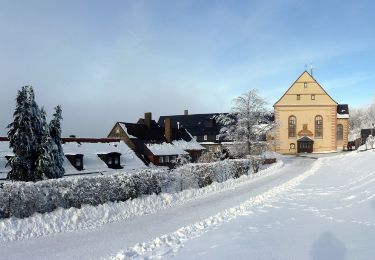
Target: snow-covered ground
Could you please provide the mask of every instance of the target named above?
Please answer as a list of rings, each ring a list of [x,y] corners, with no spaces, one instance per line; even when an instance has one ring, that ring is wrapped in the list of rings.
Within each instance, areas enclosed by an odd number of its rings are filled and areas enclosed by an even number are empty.
[[[58,259],[139,258],[166,258],[175,256],[179,259],[337,259],[372,259],[375,252],[375,243],[373,239],[375,228],[375,171],[372,165],[375,152],[369,151],[318,159],[287,157],[283,157],[284,165],[278,164],[258,175],[257,178],[245,177],[210,186],[200,190],[191,190],[162,198],[151,197],[146,201],[132,201],[138,205],[132,213],[128,209],[133,207],[125,202],[75,210],[74,214],[67,214],[74,209],[39,215],[23,220],[0,220],[0,258],[13,259],[43,259],[52,257]],[[113,209],[109,211],[102,208],[107,206]]]

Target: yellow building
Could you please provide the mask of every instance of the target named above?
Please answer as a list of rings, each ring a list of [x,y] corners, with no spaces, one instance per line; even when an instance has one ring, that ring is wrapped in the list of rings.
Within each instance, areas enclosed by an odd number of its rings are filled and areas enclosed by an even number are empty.
[[[340,105],[334,100],[329,95],[315,79],[305,70],[278,101],[274,105],[276,127],[275,136],[275,150],[280,153],[285,154],[294,154],[304,152],[334,152],[342,149],[347,146],[348,138],[348,126],[349,114],[348,105]]]

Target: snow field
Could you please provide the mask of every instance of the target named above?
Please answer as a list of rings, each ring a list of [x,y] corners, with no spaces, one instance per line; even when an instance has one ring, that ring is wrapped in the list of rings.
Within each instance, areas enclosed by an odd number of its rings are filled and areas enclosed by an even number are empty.
[[[240,216],[251,215],[253,207],[261,204],[270,203],[278,200],[278,196],[292,189],[304,180],[317,172],[325,159],[319,159],[314,162],[313,166],[302,174],[257,196],[253,197],[237,206],[228,209],[218,213],[215,215],[193,224],[181,228],[172,233],[155,238],[148,242],[139,243],[130,248],[118,252],[107,258],[112,259],[120,260],[125,259],[138,259],[161,258],[179,251],[183,246],[186,241],[200,236],[209,231],[217,228],[224,223],[228,222],[239,217]]]
[[[277,169],[283,167],[283,161],[278,162],[261,171],[256,174],[244,175],[237,179],[230,179],[221,183],[215,183],[200,189],[190,189],[177,193],[162,193],[159,195],[151,195],[121,202],[110,202],[96,206],[84,205],[80,208],[72,208],[66,209],[60,208],[52,212],[43,214],[37,213],[30,217],[22,219],[13,218],[5,219],[0,221],[0,241],[15,241],[37,237],[41,237],[63,232],[67,232],[98,228],[106,224],[139,216],[154,213],[167,208],[201,198],[208,195],[232,189],[248,183],[257,178],[271,174]]]

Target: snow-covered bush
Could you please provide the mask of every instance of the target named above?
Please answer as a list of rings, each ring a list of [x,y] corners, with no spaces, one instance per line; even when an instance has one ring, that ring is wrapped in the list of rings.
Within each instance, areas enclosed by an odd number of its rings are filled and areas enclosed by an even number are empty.
[[[253,171],[249,168],[251,164],[250,160],[225,160],[219,162],[209,163],[187,164],[171,171],[166,169],[148,169],[129,174],[123,172],[108,176],[82,177],[77,177],[58,179],[54,179],[37,182],[10,182],[0,184],[0,218],[4,218],[13,216],[21,218],[30,216],[35,212],[43,213],[52,211],[59,207],[66,208],[75,207],[79,208],[84,204],[96,205],[108,202],[123,201],[144,195],[157,194],[164,192],[175,193],[186,189],[199,188],[209,185],[213,182],[222,182],[232,178],[236,178]]]

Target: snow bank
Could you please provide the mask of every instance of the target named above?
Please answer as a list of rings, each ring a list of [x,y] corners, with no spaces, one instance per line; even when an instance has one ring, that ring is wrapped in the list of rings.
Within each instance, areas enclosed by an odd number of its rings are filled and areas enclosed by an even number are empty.
[[[93,229],[101,226],[105,224],[127,219],[137,216],[154,213],[158,211],[184,203],[194,199],[218,192],[222,192],[226,190],[230,190],[253,181],[255,179],[274,172],[274,170],[283,166],[283,162],[279,161],[266,169],[256,174],[244,175],[236,179],[230,179],[221,183],[215,183],[200,189],[189,189],[176,193],[163,193],[159,195],[152,195],[121,202],[111,202],[96,206],[84,205],[80,208],[72,208],[66,209],[60,208],[52,212],[43,214],[37,213],[30,217],[22,219],[14,218],[10,218],[0,221],[0,241],[13,241],[36,237],[40,237],[62,232],[82,230],[85,229]]]
[[[205,164],[189,164],[172,171],[165,169],[154,169],[142,170],[135,173],[128,173],[122,172],[108,176],[83,177],[69,178],[42,181],[34,183],[30,182],[22,182],[4,183],[0,184],[0,218],[14,217],[23,218],[30,216],[35,213],[43,213],[50,212],[59,208],[68,208],[73,207],[80,208],[83,204],[96,205],[108,202],[123,201],[136,198],[143,195],[157,194],[161,192],[178,192],[185,189],[194,188],[200,188],[209,185],[213,182],[222,182],[230,178],[237,178],[249,172],[249,166],[250,162],[247,160],[226,160],[220,162]]]

